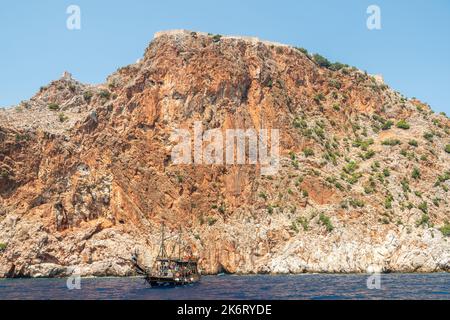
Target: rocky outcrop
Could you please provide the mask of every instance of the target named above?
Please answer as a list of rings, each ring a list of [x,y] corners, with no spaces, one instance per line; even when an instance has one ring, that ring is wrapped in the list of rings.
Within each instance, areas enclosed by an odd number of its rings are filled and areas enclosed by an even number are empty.
[[[225,37],[183,31],[158,34],[138,63],[119,69],[103,85],[91,86],[78,83],[68,74],[44,88],[32,99],[14,108],[0,111],[0,244],[0,277],[54,277],[78,274],[85,276],[125,276],[135,274],[129,260],[132,252],[138,250],[143,264],[150,265],[159,248],[159,224],[164,221],[173,236],[183,226],[182,240],[199,260],[202,273],[230,272],[237,273],[363,272],[369,271],[420,272],[448,271],[450,267],[450,246],[448,238],[450,171],[449,155],[445,149],[450,140],[448,117],[434,113],[422,102],[405,98],[374,78],[354,68],[343,66],[328,68],[321,66],[303,50],[249,38]],[[280,160],[279,172],[271,176],[263,176],[259,165],[175,165],[171,159],[171,134],[178,128],[192,129],[196,121],[200,121],[204,129],[280,129]],[[178,249],[169,241],[169,251]]]

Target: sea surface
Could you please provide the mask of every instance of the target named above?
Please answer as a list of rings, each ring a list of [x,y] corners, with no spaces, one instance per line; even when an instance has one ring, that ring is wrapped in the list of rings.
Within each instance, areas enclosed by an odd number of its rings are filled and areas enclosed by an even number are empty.
[[[207,299],[218,300],[236,299],[240,300],[253,299],[259,300],[264,299],[270,300],[285,299],[324,299],[328,300],[357,299],[437,299],[450,300],[450,273],[439,273],[435,274],[382,274],[378,282],[371,277],[370,287],[376,287],[380,289],[369,289],[366,282],[371,275],[339,275],[317,274],[287,275],[223,276],[203,276],[201,282],[190,286],[171,288],[150,288],[142,278],[82,278],[80,282],[80,289],[69,290],[67,286],[67,279],[10,279],[0,280],[0,299],[26,299],[47,300],[62,299],[89,300],[118,299],[131,300],[152,299],[175,300]]]

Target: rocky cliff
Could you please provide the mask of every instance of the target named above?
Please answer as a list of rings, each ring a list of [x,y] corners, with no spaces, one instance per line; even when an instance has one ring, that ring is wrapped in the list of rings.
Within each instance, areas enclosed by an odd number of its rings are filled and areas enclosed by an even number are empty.
[[[377,79],[357,69],[309,55],[305,50],[245,38],[223,37],[191,32],[158,33],[138,63],[120,69],[109,77],[104,85],[92,86],[79,83],[68,74],[41,89],[36,96],[14,108],[0,110],[0,277],[89,275],[98,276],[124,276],[134,274],[128,259],[136,248],[144,264],[150,265],[159,248],[160,224],[164,220],[169,233],[176,234],[181,225],[183,241],[199,259],[202,272],[263,273],[400,271],[430,272],[450,270],[449,218],[450,156],[450,122],[446,116],[435,114],[425,103],[404,97]],[[199,120],[204,129],[280,129],[280,167],[276,174],[264,176],[259,165],[176,165],[171,161],[172,133],[178,128],[192,129]]]

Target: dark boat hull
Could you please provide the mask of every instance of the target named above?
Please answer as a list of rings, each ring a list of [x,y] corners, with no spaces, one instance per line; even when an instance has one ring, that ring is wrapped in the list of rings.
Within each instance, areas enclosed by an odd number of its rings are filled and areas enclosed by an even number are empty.
[[[191,276],[193,277],[180,279],[169,278],[153,277],[149,277],[146,279],[149,284],[153,287],[159,287],[168,286],[166,287],[183,286],[188,285],[196,283],[200,281],[200,277],[198,276]]]

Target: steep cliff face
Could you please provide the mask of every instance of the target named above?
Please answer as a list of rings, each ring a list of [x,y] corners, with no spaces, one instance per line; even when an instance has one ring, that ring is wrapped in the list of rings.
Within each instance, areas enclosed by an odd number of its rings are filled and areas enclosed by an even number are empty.
[[[134,274],[128,258],[138,248],[143,263],[150,265],[158,250],[161,220],[174,233],[183,226],[183,241],[199,259],[203,273],[225,271],[234,273],[275,272],[365,272],[369,269],[392,271],[437,271],[450,269],[449,219],[450,155],[445,149],[450,142],[450,123],[446,115],[436,115],[421,101],[406,99],[376,79],[354,68],[344,67],[333,68],[321,67],[312,57],[294,48],[251,40],[183,32],[157,35],[140,62],[121,69],[109,77],[105,85],[91,86],[80,84],[67,75],[45,88],[31,100],[14,109],[0,111],[0,241],[4,248],[0,253],[0,276],[63,276],[75,273],[98,276]],[[259,165],[177,165],[170,159],[174,142],[170,138],[176,128],[192,129],[199,120],[204,129],[280,129],[280,167],[276,174],[263,176]]]

